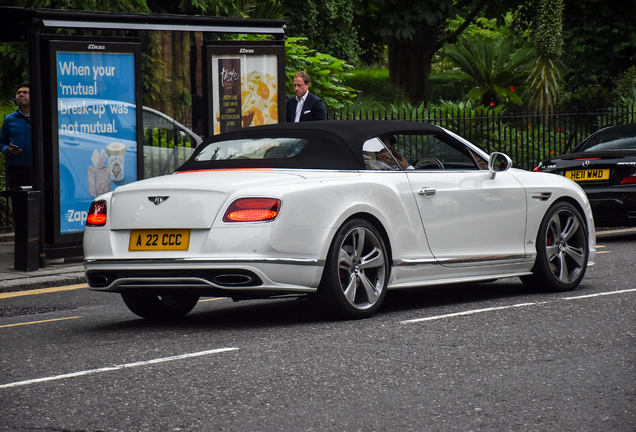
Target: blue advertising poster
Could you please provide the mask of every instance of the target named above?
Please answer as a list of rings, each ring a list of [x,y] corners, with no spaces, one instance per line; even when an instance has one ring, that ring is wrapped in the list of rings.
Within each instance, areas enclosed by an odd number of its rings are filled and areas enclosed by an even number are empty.
[[[137,180],[137,123],[135,91],[135,57],[133,53],[79,52],[56,52],[57,78],[56,82],[59,148],[60,220],[60,234],[83,232],[88,209],[94,198],[117,187]]]

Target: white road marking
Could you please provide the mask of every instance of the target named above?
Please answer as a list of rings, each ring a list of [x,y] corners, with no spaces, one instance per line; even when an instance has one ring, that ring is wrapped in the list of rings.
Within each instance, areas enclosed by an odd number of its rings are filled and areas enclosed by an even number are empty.
[[[636,292],[636,288],[632,289],[630,289],[615,291],[598,293],[594,294],[577,296],[573,297],[562,298],[559,300],[571,300],[582,299],[591,298],[609,295],[620,294],[625,293]]]
[[[402,324],[415,323],[419,322],[436,320],[441,319],[459,316],[469,315],[486,312],[498,310],[536,305],[545,303],[547,302],[533,302],[531,303],[524,303],[506,306],[495,307],[480,309],[471,310],[460,312],[442,315],[428,317],[409,320],[401,321]]]
[[[421,318],[402,321],[399,323],[404,324],[408,324],[442,319],[475,314],[486,312],[522,307],[546,304],[554,301],[548,301],[550,302],[539,302],[523,303],[505,306],[477,309],[454,313]],[[578,296],[561,298],[555,301],[565,300],[572,300],[585,299],[603,296],[636,292],[636,288],[630,289],[600,293]]]
[[[213,354],[237,350],[240,348],[223,348],[198,352],[168,357],[153,359],[154,360],[143,361],[90,370],[82,371],[54,376],[16,382],[0,385],[0,389],[32,384],[81,376],[98,373],[113,371],[122,369],[149,365],[171,361]]]

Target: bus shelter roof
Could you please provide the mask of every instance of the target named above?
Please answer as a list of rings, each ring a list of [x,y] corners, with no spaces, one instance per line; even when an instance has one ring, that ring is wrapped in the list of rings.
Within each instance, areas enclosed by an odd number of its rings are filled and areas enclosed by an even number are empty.
[[[215,17],[211,16],[144,13],[131,13],[45,9],[28,9],[24,8],[0,6],[0,42],[26,41],[29,30],[38,29],[40,33],[48,33],[62,28],[85,29],[118,30],[173,31],[249,34],[270,34],[280,39],[284,37],[286,21],[243,18]]]

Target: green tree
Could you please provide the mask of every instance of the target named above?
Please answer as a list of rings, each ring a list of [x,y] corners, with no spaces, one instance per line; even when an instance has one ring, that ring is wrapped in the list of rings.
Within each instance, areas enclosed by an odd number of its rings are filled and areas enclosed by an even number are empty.
[[[425,0],[418,1],[404,0],[307,0],[301,3],[284,0],[289,9],[290,18],[289,29],[290,35],[307,37],[313,47],[319,51],[326,52],[351,62],[361,59],[368,63],[383,59],[385,51],[388,55],[388,65],[391,83],[406,92],[414,103],[424,102],[427,89],[427,83],[434,55],[448,40],[454,40],[475,17],[484,10],[491,0]],[[466,16],[466,24],[452,32],[446,32],[447,19],[455,16],[459,13]]]
[[[561,67],[560,59],[563,44],[562,31],[563,0],[541,0],[541,9],[538,28],[534,32],[535,49],[537,56],[536,63],[527,81],[527,89],[525,93],[526,102],[531,111],[548,115],[556,105],[561,83],[560,67]]]
[[[606,102],[615,86],[620,82],[619,78],[632,66],[636,64],[636,28],[633,23],[636,15],[636,1],[566,0],[563,17],[563,37],[566,48],[562,60],[564,64],[563,77],[568,94],[577,102],[584,98],[594,98],[599,102]]]
[[[57,9],[80,10],[100,11],[123,12],[149,12],[147,5],[145,0],[4,0],[2,5],[29,8],[44,8]]]
[[[150,12],[144,0],[3,0],[3,6],[10,6],[28,8],[42,8],[123,12]],[[0,43],[0,83],[0,101],[5,102],[13,99],[14,92],[19,84],[28,79],[28,68],[27,47],[25,43]]]
[[[178,1],[170,0],[146,0],[149,8],[152,12],[160,13],[179,14],[195,14],[227,17],[273,19],[282,19],[286,17],[287,13],[287,9],[279,0],[182,0]]]
[[[456,67],[452,70],[431,75],[431,79],[446,80],[455,80],[469,84],[471,88],[467,96],[471,99],[479,99],[482,105],[498,105],[503,100],[508,100],[516,104],[522,103],[517,90],[527,78],[532,59],[532,49],[528,47],[516,49],[513,41],[509,39],[502,43],[480,36],[461,35],[457,43],[446,46],[441,52],[441,57],[448,60]]]
[[[305,71],[312,77],[311,86],[311,91],[322,98],[329,107],[339,109],[356,97],[357,93],[354,89],[343,84],[344,79],[350,76],[349,72],[353,67],[342,60],[327,54],[319,53],[305,45],[307,38],[287,38],[286,43],[286,62],[287,90],[288,94],[294,94],[292,78],[297,71]]]
[[[407,92],[412,102],[417,103],[426,99],[429,76],[431,72],[434,54],[447,42],[455,41],[457,37],[484,9],[489,0],[428,0],[416,2],[409,0],[373,0],[377,8],[371,11],[377,35],[387,44],[388,66],[392,83]],[[464,16],[466,22],[452,32],[446,32],[447,20],[458,14]]]
[[[617,95],[621,98],[633,98],[636,92],[636,66],[631,66],[622,76],[619,81],[618,85],[615,91]]]
[[[283,0],[289,12],[289,20],[287,34],[291,37],[304,37],[311,42],[311,47],[321,52],[325,52],[349,62],[357,62],[362,52],[360,42],[359,27],[356,23],[356,18],[364,9],[365,1],[361,0],[305,0],[301,2],[289,0]]]

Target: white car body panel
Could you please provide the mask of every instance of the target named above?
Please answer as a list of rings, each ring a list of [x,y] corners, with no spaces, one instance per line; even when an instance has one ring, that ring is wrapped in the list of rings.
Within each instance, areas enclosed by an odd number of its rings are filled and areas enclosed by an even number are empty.
[[[424,223],[430,247],[436,259],[446,265],[466,264],[465,260],[472,260],[474,264],[491,265],[493,256],[500,260],[506,257],[507,262],[522,262],[525,258],[524,244],[526,209],[525,191],[521,184],[508,172],[498,174],[494,179],[490,179],[487,171],[419,171],[413,170],[408,173]],[[417,191],[434,189],[435,193],[429,196],[419,195]]]
[[[526,237],[526,250],[533,260],[536,255],[536,249],[535,245],[536,233],[548,207],[558,200],[565,199],[582,204],[582,208],[587,224],[589,247],[588,266],[594,265],[596,250],[595,226],[589,201],[583,189],[573,181],[564,177],[556,176],[556,180],[548,176],[550,175],[538,177],[534,174],[542,174],[518,169],[513,169],[509,172],[523,184],[526,185],[526,198],[528,203]],[[550,194],[550,198],[546,200],[539,199],[544,194]]]

